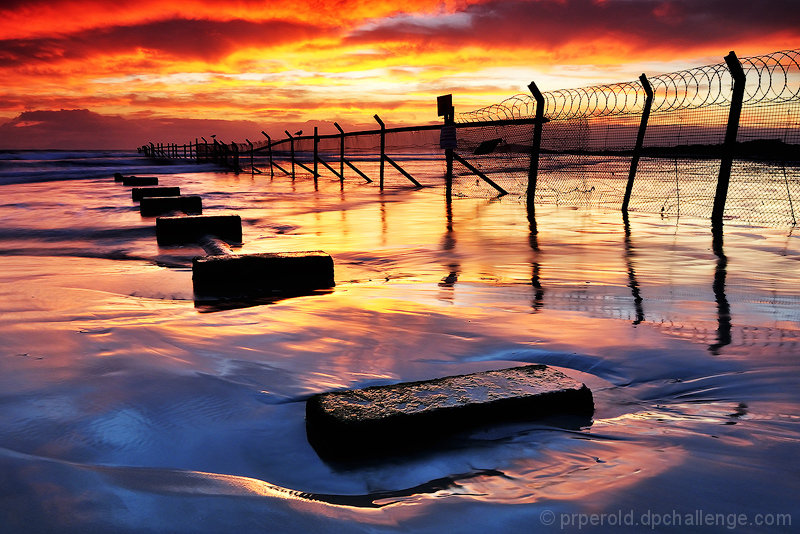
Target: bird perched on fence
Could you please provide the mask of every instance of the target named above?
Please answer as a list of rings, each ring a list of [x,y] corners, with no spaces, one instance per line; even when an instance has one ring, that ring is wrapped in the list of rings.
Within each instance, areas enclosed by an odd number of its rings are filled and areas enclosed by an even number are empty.
[[[294,133],[295,136],[299,136],[302,135],[303,131],[304,130],[300,130]]]

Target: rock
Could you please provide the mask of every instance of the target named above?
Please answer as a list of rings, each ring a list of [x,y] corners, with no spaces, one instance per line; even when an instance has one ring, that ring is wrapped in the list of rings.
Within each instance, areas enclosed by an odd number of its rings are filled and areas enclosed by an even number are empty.
[[[156,177],[127,176],[122,178],[122,185],[129,186],[147,186],[158,185],[158,178]]]
[[[195,243],[207,235],[212,235],[232,243],[242,243],[242,230],[241,219],[239,215],[190,215],[179,217],[157,217],[156,222],[157,243],[163,245],[189,243]]]
[[[179,211],[189,214],[202,214],[202,200],[200,196],[170,196],[166,197],[158,196],[154,197],[143,197],[140,201],[140,212],[142,216],[152,216],[161,215],[175,211]]]
[[[331,256],[321,251],[307,251],[303,252],[264,253],[241,255],[234,254],[214,255],[193,258],[193,285],[196,293],[208,295],[224,295],[253,296],[267,294],[301,294],[334,286],[334,265]]]
[[[353,459],[424,448],[450,434],[493,423],[529,420],[558,415],[576,415],[588,421],[594,411],[593,395],[585,385],[546,365],[528,365],[513,368],[406,383],[318,394],[308,399],[306,406],[306,424],[308,440],[321,457],[328,459]]]
[[[164,186],[160,187],[157,186],[153,187],[132,187],[132,201],[139,201],[145,197],[155,197],[180,196],[180,187],[168,187]]]

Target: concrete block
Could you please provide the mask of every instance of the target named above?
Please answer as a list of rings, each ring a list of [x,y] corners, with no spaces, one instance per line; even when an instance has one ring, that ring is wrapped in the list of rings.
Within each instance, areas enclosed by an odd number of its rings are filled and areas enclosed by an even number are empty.
[[[153,187],[132,187],[132,201],[139,201],[145,197],[155,197],[180,196],[180,187],[168,187],[164,186],[160,187],[157,186]]]
[[[330,255],[321,251],[306,251],[302,252],[268,253],[241,255],[234,254],[216,255],[193,258],[193,281],[195,292],[202,294],[229,294],[253,296],[267,294],[299,294],[334,287],[334,264]]]
[[[122,184],[126,186],[149,186],[158,185],[158,178],[156,177],[127,176],[122,178]]]
[[[163,215],[171,212],[178,211],[188,214],[202,214],[202,200],[200,196],[172,196],[170,197],[143,197],[140,201],[140,212],[142,216],[150,216]]]
[[[546,365],[528,365],[514,368],[441,378],[432,380],[318,394],[308,399],[306,406],[306,423],[308,440],[321,457],[328,459],[346,459],[370,457],[429,446],[447,435],[481,426],[503,422],[522,421],[561,415],[579,416],[588,423],[594,409],[592,393],[585,385]]]
[[[241,219],[239,215],[189,215],[180,217],[157,217],[156,224],[157,242],[161,245],[192,243],[198,242],[203,236],[212,235],[233,243],[242,243],[242,232]]]

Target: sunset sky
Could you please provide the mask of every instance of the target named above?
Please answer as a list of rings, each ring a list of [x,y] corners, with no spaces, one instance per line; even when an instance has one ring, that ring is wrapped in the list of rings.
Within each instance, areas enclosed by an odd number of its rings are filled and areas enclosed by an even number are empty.
[[[435,96],[453,92],[456,111],[470,111],[523,91],[532,79],[544,90],[637,79],[640,73],[656,74],[720,61],[732,49],[741,57],[800,47],[800,11],[797,0],[531,0],[415,0],[376,2],[361,0],[313,1],[197,0],[4,0],[0,9],[0,148],[133,148],[148,141],[181,143],[214,133],[226,142],[261,139],[260,130],[280,136],[284,129],[318,125],[325,133],[334,119],[347,128],[373,124],[372,115],[378,112],[388,125],[437,122]]]

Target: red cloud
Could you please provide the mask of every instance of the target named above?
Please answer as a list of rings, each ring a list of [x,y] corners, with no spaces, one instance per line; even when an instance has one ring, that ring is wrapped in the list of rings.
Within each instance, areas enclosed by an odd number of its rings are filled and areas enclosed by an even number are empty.
[[[0,61],[6,65],[21,65],[33,62],[56,62],[62,59],[81,59],[101,54],[134,52],[141,49],[156,52],[174,58],[213,61],[221,59],[241,47],[250,46],[269,47],[334,34],[338,31],[332,27],[274,20],[262,22],[253,22],[242,20],[219,21],[203,20],[173,19],[134,26],[118,26],[89,30],[65,36],[27,39],[13,39],[0,41]]]

